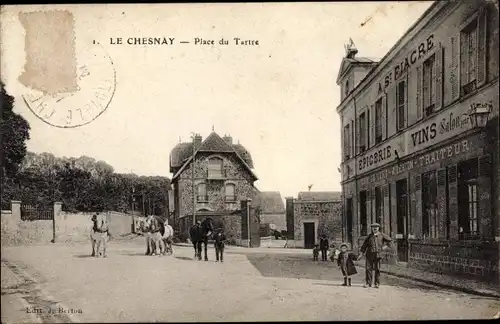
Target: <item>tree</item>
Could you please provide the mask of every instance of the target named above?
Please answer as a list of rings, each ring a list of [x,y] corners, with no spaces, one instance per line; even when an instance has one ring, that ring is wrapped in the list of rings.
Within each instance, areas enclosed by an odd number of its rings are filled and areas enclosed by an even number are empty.
[[[10,95],[6,92],[4,83],[0,81],[1,93],[1,101],[2,113],[0,122],[1,128],[2,144],[3,148],[2,155],[2,178],[5,176],[14,177],[26,154],[26,141],[30,139],[29,133],[30,127],[27,121],[21,116],[13,112],[14,101],[14,97]]]

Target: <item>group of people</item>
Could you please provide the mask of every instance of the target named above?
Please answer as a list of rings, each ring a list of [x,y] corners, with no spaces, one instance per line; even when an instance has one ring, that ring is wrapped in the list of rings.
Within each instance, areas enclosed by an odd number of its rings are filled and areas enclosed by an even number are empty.
[[[380,288],[380,266],[382,258],[382,252],[386,251],[392,248],[392,239],[387,235],[380,231],[380,224],[374,222],[371,226],[371,233],[365,239],[360,249],[360,254],[358,255],[349,250],[349,245],[343,242],[340,246],[340,251],[337,257],[337,265],[342,273],[344,280],[342,286],[351,286],[351,277],[358,273],[354,261],[358,261],[365,257],[365,284],[362,286],[366,288],[374,286],[376,288]],[[327,254],[330,247],[328,240],[324,234],[320,239],[320,243],[315,245],[313,252],[313,260],[318,262],[318,256],[321,251],[322,261],[327,261]],[[335,252],[332,252],[330,260],[334,262]],[[375,275],[373,279],[373,271]]]
[[[216,256],[216,262],[223,262],[224,249],[227,241],[227,238],[224,232],[223,228],[219,227],[214,229],[212,223],[212,218],[207,218],[202,222],[198,220],[190,229],[190,236],[195,252],[195,258],[201,259],[202,248],[202,244],[204,244],[204,256],[205,261],[208,261],[207,249],[209,236],[213,239]]]

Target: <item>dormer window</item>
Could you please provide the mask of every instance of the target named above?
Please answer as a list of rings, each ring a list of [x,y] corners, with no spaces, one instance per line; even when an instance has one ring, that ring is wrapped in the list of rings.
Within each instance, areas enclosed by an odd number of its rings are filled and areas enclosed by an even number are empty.
[[[208,167],[207,174],[209,179],[221,179],[224,177],[223,166],[223,160],[217,157],[213,157],[209,159],[208,163]]]

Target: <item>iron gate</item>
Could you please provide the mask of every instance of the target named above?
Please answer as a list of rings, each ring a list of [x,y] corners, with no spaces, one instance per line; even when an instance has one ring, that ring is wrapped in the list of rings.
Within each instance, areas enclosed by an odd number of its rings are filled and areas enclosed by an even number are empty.
[[[54,211],[52,206],[49,207],[37,206],[22,204],[21,207],[21,220],[25,221],[44,220],[53,220],[54,216]]]

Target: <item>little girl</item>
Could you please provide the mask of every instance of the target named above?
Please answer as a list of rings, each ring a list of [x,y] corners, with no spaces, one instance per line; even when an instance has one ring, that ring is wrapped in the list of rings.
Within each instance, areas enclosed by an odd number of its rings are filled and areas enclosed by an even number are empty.
[[[340,253],[338,256],[337,263],[342,272],[344,278],[344,282],[341,286],[351,286],[351,280],[350,276],[358,273],[357,272],[353,259],[356,257],[351,253],[347,251],[348,245],[344,243],[340,247]]]

